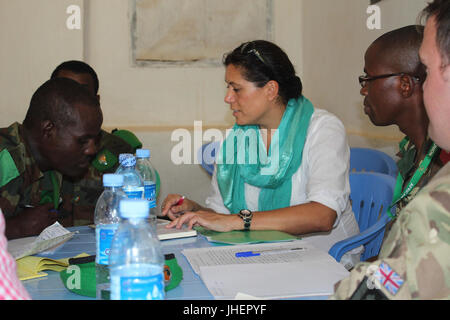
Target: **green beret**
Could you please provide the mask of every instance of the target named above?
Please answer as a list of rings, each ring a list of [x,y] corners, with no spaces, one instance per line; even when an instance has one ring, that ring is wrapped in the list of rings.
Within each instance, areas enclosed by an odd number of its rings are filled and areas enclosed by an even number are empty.
[[[139,149],[137,148],[142,148],[142,144],[136,136],[131,131],[125,130],[120,130],[114,129],[112,132],[112,134],[119,137],[125,141],[130,145],[131,145],[134,150]]]

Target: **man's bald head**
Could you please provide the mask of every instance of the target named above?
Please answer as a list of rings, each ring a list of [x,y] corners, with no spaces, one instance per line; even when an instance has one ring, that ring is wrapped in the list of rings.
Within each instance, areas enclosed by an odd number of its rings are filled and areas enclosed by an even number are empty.
[[[404,72],[419,77],[422,82],[426,76],[425,68],[420,61],[419,55],[419,51],[423,38],[423,26],[415,25],[410,25],[386,33],[381,36],[372,43],[371,47],[376,48],[379,56],[379,62],[387,67],[392,68],[393,72]]]

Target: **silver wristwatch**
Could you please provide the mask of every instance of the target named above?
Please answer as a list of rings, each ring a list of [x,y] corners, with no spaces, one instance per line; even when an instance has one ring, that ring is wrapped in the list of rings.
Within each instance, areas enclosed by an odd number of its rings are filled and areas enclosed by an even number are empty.
[[[247,209],[240,210],[239,215],[239,216],[244,222],[244,231],[246,231],[250,230],[250,227],[253,215],[252,211],[251,211]]]

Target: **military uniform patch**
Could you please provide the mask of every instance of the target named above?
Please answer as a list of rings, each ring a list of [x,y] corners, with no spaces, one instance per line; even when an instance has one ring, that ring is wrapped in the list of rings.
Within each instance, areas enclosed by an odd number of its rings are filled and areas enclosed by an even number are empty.
[[[100,172],[104,172],[111,169],[116,165],[118,161],[116,156],[108,150],[107,149],[103,149],[102,151],[98,153],[98,154],[92,163],[91,162],[92,166]]]
[[[387,263],[383,262],[382,262],[377,270],[374,274],[374,277],[393,295],[395,295],[398,291],[404,282],[404,281]]]

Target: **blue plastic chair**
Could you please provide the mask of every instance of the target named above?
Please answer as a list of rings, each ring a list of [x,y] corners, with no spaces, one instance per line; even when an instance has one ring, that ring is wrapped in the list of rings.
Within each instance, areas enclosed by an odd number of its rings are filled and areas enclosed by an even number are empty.
[[[216,141],[206,143],[202,145],[202,146],[198,151],[198,159],[201,159],[201,166],[205,169],[208,174],[212,176],[214,169],[214,164],[215,158],[220,146],[220,142]]]
[[[350,172],[374,172],[383,173],[395,177],[397,176],[398,169],[395,161],[390,156],[383,152],[378,150],[367,148],[350,148]]]
[[[387,210],[391,204],[396,180],[391,176],[385,174],[375,173],[350,173],[350,179],[352,208],[360,230],[359,234],[338,242],[327,252],[339,262],[344,254],[354,248],[364,245],[364,251],[361,255],[360,261],[364,261],[378,254],[380,250],[384,235],[386,225],[390,220]]]

